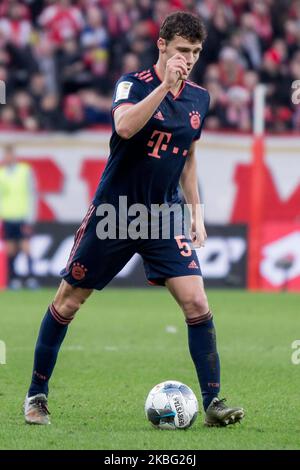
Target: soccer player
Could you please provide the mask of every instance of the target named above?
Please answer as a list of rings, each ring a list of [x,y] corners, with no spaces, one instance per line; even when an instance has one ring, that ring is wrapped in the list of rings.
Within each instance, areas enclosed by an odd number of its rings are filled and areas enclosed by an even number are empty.
[[[55,365],[59,349],[67,332],[68,326],[83,303],[95,289],[102,290],[124,266],[136,252],[143,257],[146,275],[151,284],[165,285],[181,307],[187,324],[189,348],[199,380],[205,413],[205,424],[209,426],[226,426],[240,421],[244,415],[244,409],[228,407],[223,399],[218,398],[220,383],[220,367],[213,321],[205,292],[199,262],[194,247],[204,246],[206,233],[201,213],[197,182],[195,147],[200,136],[205,116],[209,106],[209,96],[206,90],[188,80],[189,75],[201,52],[205,35],[203,24],[197,16],[183,12],[177,12],[168,16],[162,24],[157,42],[159,57],[155,65],[147,70],[123,75],[116,85],[112,106],[113,120],[113,130],[110,142],[110,156],[93,201],[75,237],[74,244],[66,267],[61,274],[63,278],[53,302],[49,307],[43,320],[36,345],[32,381],[24,403],[25,419],[27,423],[46,424],[50,422],[47,402],[49,381]],[[128,206],[143,204],[150,212],[153,204],[168,204],[180,203],[178,192],[179,182],[187,204],[191,204],[191,238],[187,238],[183,233],[165,238],[161,236],[147,239],[121,236],[107,238],[96,236],[99,210],[103,204],[110,204],[119,212],[119,196],[127,196]]]
[[[23,252],[27,259],[28,270],[28,274],[25,280],[25,286],[32,288],[38,287],[38,283],[33,276],[29,241],[32,229],[30,229],[35,217],[36,207],[35,187],[34,178],[30,166],[26,163],[17,161],[13,146],[7,145],[4,149],[3,157],[0,168],[0,218],[3,222],[4,236],[8,261],[8,271],[9,287],[13,289],[21,288],[22,284],[21,280],[15,271],[14,262],[19,251]]]

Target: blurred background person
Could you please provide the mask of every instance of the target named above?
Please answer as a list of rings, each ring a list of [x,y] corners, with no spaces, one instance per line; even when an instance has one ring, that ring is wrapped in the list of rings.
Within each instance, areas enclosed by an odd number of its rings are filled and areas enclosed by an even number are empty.
[[[36,209],[36,195],[34,178],[31,168],[27,163],[18,161],[16,157],[14,149],[12,145],[7,145],[4,149],[3,157],[0,168],[0,218],[2,222],[8,262],[8,284],[10,288],[17,289],[22,287],[22,282],[24,279],[24,287],[33,288],[39,287],[37,281],[33,276],[32,261],[29,242],[32,231],[32,225],[35,219]],[[27,276],[21,278],[17,273],[15,267],[15,261],[19,251],[25,255],[27,263]]]

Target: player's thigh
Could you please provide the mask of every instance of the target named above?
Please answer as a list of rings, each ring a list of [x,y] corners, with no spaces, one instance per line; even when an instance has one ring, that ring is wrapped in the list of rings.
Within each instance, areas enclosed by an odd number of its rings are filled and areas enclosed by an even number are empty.
[[[66,282],[72,286],[87,289],[94,289],[101,290],[119,273],[136,252],[135,244],[132,240],[112,238],[99,238],[97,231],[97,225],[99,221],[99,217],[95,213],[95,207],[91,206],[88,215],[76,234],[73,247],[68,261],[66,267],[62,270],[61,275]]]
[[[60,285],[55,296],[53,304],[55,308],[61,316],[68,318],[73,316],[80,307],[92,293],[93,289],[82,288],[80,287],[75,287],[71,285],[64,280],[62,280]]]
[[[90,289],[102,290],[125,266],[135,253],[135,249],[132,243],[128,243],[127,240],[90,240],[88,239],[82,242],[73,257],[61,274],[63,278],[71,285],[75,287],[80,287]]]
[[[209,310],[208,300],[206,294],[204,287],[203,278],[200,276],[195,276],[191,275],[189,276],[182,276],[166,279],[166,286],[179,305],[182,309],[187,319],[188,318],[194,318],[206,314]]]

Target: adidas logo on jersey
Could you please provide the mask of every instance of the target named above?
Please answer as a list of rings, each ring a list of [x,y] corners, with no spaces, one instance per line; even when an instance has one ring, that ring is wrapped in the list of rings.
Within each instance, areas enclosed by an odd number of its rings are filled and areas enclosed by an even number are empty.
[[[198,266],[194,260],[190,262],[188,266],[189,269],[198,269]]]
[[[162,115],[161,111],[157,111],[156,114],[155,113],[153,117],[159,120],[163,121],[164,120],[163,113]]]

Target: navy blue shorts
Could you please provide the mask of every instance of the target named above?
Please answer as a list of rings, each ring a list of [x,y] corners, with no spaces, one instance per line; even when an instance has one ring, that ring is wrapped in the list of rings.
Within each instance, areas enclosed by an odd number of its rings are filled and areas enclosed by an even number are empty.
[[[129,238],[125,239],[98,239],[96,232],[96,228],[99,218],[95,213],[97,208],[92,204],[75,235],[74,244],[67,265],[61,272],[61,277],[73,286],[100,290],[106,286],[122,269],[132,257],[136,253],[140,254],[143,260],[146,276],[150,284],[159,285],[164,285],[167,278],[192,275],[202,275],[196,251],[190,248],[189,240],[182,235],[176,238],[164,239],[133,240]]]
[[[26,233],[25,229],[26,225],[25,225],[24,221],[13,221],[15,222],[7,221],[3,221],[3,231],[4,239],[7,240],[13,240],[17,241],[22,240],[28,238],[28,236]]]

